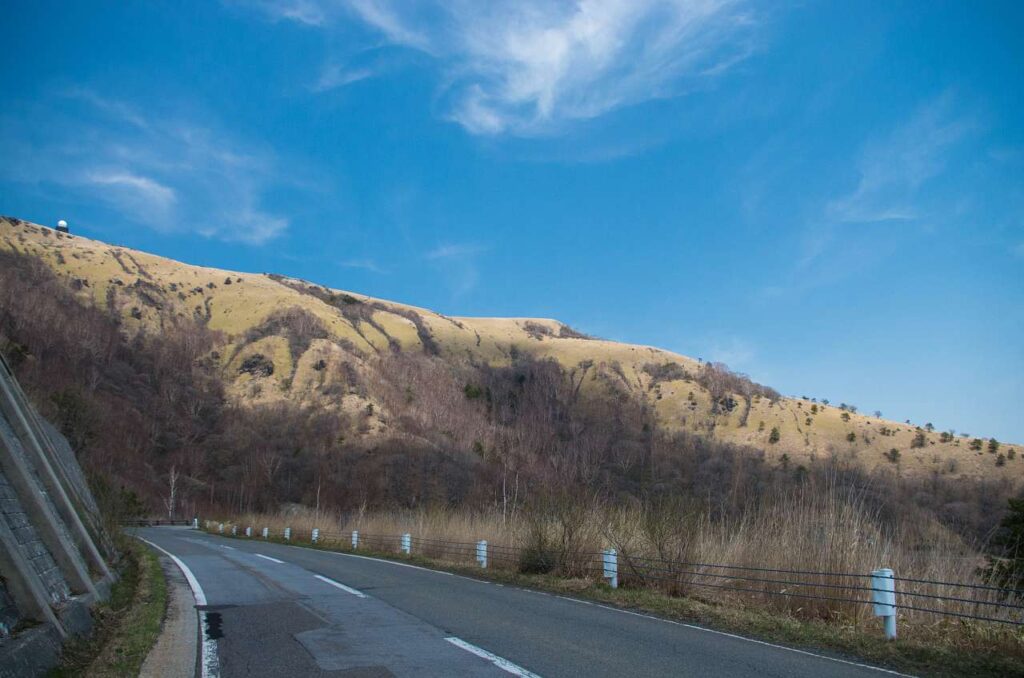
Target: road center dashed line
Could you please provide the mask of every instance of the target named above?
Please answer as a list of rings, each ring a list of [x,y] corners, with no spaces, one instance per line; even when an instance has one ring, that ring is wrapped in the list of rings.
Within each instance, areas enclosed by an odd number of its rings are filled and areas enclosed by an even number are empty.
[[[358,597],[363,598],[367,597],[365,594],[353,588],[347,586],[327,577],[320,575],[314,575],[315,578]]]
[[[621,608],[523,587],[511,586],[511,590],[525,591],[601,608],[610,611],[649,619],[655,621],[675,625],[693,630],[731,638],[827,661],[859,667],[887,674],[912,678],[911,675],[878,666],[843,659],[740,635]],[[323,551],[332,555],[354,558],[411,568],[442,575],[452,576],[460,579],[503,586],[502,584],[485,580],[386,559],[334,551]],[[325,582],[365,598],[364,594],[320,575],[313,575]],[[468,651],[472,651],[465,645],[490,655],[488,652],[451,636],[448,640]],[[517,675],[528,676],[536,675],[528,672]]]
[[[284,564],[285,561],[265,555],[256,553],[254,555],[263,559],[279,564]]]
[[[539,678],[541,677],[515,664],[510,661],[454,636],[444,638],[446,641],[460,648],[489,661],[499,668],[513,675],[523,678]]]

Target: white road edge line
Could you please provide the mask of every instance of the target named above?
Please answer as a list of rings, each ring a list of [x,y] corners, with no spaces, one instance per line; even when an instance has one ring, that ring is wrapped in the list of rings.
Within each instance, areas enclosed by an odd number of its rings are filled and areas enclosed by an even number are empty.
[[[206,611],[199,611],[200,631],[202,640],[201,659],[201,678],[219,678],[219,662],[218,660],[216,640],[208,637],[205,632],[206,624]],[[139,539],[168,556],[183,573],[192,591],[197,606],[207,606],[207,599],[203,590],[192,572],[182,560],[165,549],[146,539],[139,537]]]
[[[499,668],[510,674],[524,678],[539,678],[541,677],[499,656],[454,636],[451,636],[444,639],[454,645],[473,654],[489,661]]]
[[[659,617],[596,603],[592,603],[564,596],[554,596],[568,600],[589,604],[608,610],[645,618],[675,625],[695,630],[728,637],[817,658],[849,665],[907,678],[917,678],[911,674],[906,674],[893,670],[867,664],[841,659],[755,639],[744,636]]]
[[[347,586],[327,577],[320,575],[314,575],[315,578],[358,597],[362,598],[366,598],[365,594],[353,588]]]
[[[278,564],[284,564],[285,561],[258,553],[255,553],[254,555],[261,558],[271,561]]]
[[[837,658],[808,651],[776,644],[740,635],[676,621],[660,617],[574,598],[516,586],[507,588],[524,591],[530,591],[574,602],[592,605],[612,611],[646,618],[712,634],[720,635],[761,645],[821,659],[876,671],[905,678],[916,678],[912,675],[872,665]],[[322,551],[334,555],[357,558],[406,567],[478,582],[487,581],[443,571],[390,560],[334,551]]]

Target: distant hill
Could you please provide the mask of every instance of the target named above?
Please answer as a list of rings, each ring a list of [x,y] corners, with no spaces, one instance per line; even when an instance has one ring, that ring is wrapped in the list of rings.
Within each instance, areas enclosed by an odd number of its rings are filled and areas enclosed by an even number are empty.
[[[32,256],[51,268],[81,303],[115,313],[124,332],[155,334],[182,320],[194,321],[216,333],[217,342],[209,354],[231,402],[247,406],[285,402],[310,405],[350,418],[356,430],[347,440],[371,448],[378,439],[421,438],[437,446],[438,435],[485,455],[493,440],[494,417],[486,422],[465,409],[492,397],[481,368],[504,368],[525,357],[558,361],[571,396],[609,403],[630,403],[640,418],[667,432],[686,432],[718,441],[763,449],[769,463],[795,467],[831,457],[854,461],[868,469],[883,468],[910,474],[1019,479],[1024,471],[1020,445],[1002,443],[991,451],[988,439],[979,441],[875,417],[811,399],[784,397],[724,368],[653,347],[625,344],[589,337],[554,319],[451,317],[420,308],[274,274],[253,274],[201,267],[73,235],[8,217],[0,219],[0,250]]]

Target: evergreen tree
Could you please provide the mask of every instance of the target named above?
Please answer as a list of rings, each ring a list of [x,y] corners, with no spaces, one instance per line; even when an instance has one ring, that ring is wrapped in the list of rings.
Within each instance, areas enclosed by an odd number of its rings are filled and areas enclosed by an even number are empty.
[[[1024,497],[1010,500],[1008,510],[991,542],[994,550],[998,555],[988,556],[988,566],[983,569],[983,574],[991,578],[999,586],[1016,589],[1024,588]],[[1024,591],[1018,591],[1018,597],[1024,597]]]

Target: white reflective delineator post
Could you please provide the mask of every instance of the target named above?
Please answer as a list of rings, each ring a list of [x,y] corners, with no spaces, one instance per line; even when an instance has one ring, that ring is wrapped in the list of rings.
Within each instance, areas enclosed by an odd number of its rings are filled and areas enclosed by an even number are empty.
[[[237,526],[232,524],[231,531],[232,536],[236,536],[237,534]]]
[[[291,529],[290,527],[286,527],[283,532],[283,536],[285,541],[290,541],[291,533]]]
[[[262,530],[262,538],[267,539],[269,535],[269,528],[265,526]]]
[[[320,531],[319,528],[313,528],[311,535],[311,542],[315,545],[319,539],[319,535]]]
[[[359,534],[358,530],[354,530],[351,534],[351,544],[353,550],[358,549],[359,539]]]
[[[199,522],[197,517],[196,516],[193,520],[193,529],[198,529],[199,525]]]
[[[603,578],[608,580],[609,585],[613,588],[617,588],[618,583],[617,572],[617,553],[615,549],[605,549],[602,554],[603,564]]]
[[[481,540],[477,543],[476,550],[476,559],[481,568],[487,569],[487,540]]]
[[[245,536],[251,538],[252,534],[252,530],[251,526],[247,526],[245,530]]]
[[[223,534],[224,532],[224,525],[225,524],[221,523],[219,525],[219,533]]]
[[[411,553],[411,533],[404,533],[401,538],[401,551],[408,555]]]
[[[872,571],[872,592],[874,615],[884,618],[885,635],[888,640],[893,640],[897,637],[896,620],[896,600],[894,574],[892,569],[885,568]]]

